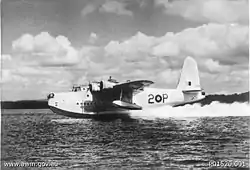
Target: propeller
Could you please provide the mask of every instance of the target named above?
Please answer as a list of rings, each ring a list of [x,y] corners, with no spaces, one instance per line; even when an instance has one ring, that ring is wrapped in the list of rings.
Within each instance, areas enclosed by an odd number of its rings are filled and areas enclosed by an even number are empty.
[[[92,85],[89,80],[88,89],[87,87],[87,92],[90,91],[92,91]]]
[[[100,90],[103,90],[104,85],[102,80],[101,82],[100,80]]]

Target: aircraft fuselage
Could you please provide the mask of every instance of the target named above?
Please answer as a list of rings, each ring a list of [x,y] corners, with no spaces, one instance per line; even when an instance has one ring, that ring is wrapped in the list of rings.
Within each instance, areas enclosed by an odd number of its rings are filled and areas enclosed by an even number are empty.
[[[93,82],[87,86],[81,87],[77,87],[72,89],[73,92],[59,93],[53,93],[48,96],[48,104],[53,111],[59,114],[70,116],[78,116],[87,115],[85,116],[104,114],[116,114],[129,113],[130,110],[143,110],[143,108],[168,105],[173,106],[178,106],[196,102],[206,97],[201,87],[198,70],[197,62],[191,57],[187,57],[184,61],[183,67],[180,76],[176,89],[149,88],[149,86],[154,82],[147,80],[128,81],[123,83],[119,83],[110,78],[108,81]],[[80,88],[80,91],[76,90]]]
[[[125,108],[118,107],[114,104],[107,98],[107,100],[103,100],[103,99],[99,101],[95,99],[95,97],[91,92],[86,90],[87,91],[73,92],[55,93],[53,98],[49,99],[48,104],[52,110],[58,114],[73,117],[82,117],[80,116],[86,117],[97,114],[128,114],[130,110]],[[175,106],[189,103],[199,101],[205,97],[201,91],[193,93],[189,93],[185,94],[185,93],[177,89],[168,89],[148,88],[144,88],[144,90],[136,95],[132,96],[132,102],[137,105],[141,106],[143,110],[143,108],[153,107],[166,105]]]

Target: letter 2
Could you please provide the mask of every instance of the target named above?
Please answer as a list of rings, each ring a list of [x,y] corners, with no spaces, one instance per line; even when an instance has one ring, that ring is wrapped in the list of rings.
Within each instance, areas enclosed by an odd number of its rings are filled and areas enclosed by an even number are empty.
[[[148,99],[148,103],[153,104],[155,102],[151,101],[154,99],[154,95],[153,94],[149,94],[148,96],[149,98]]]

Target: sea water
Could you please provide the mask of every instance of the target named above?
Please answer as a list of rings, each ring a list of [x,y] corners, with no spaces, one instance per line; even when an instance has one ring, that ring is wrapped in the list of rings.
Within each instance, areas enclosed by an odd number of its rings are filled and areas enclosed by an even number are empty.
[[[250,118],[249,105],[245,103],[224,104],[218,103],[211,103],[213,104],[202,107],[198,105],[190,105],[178,108],[162,107],[156,109],[150,110],[131,112],[131,119],[102,120],[84,119],[73,119],[57,115],[46,109],[42,110],[2,110],[1,129],[1,161],[2,169],[8,169],[3,164],[7,162],[53,162],[56,166],[50,168],[55,169],[122,169],[200,169],[207,169],[211,161],[229,160],[232,161],[244,161],[247,170],[249,156]]]

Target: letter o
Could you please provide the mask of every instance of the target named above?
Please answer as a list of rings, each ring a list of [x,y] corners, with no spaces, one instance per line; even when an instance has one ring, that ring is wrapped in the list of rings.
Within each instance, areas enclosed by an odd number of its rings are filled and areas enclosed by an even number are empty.
[[[156,95],[155,97],[155,101],[158,103],[162,101],[162,96],[160,95]]]

